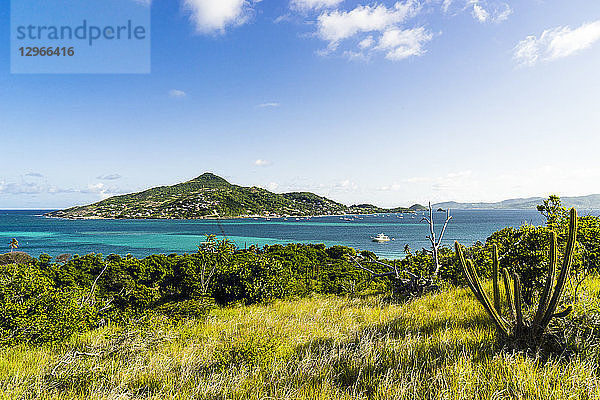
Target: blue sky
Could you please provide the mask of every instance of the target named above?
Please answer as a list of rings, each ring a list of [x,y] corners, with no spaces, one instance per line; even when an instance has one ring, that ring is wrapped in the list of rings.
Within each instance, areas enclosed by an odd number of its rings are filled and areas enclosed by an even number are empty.
[[[600,111],[600,1],[549,1],[441,0],[403,1],[299,0],[287,1],[197,0],[154,0],[151,6],[152,20],[151,41],[152,61],[150,74],[10,74],[10,8],[8,2],[1,2],[0,81],[0,134],[4,148],[0,173],[0,208],[56,208],[92,202],[113,195],[191,179],[210,170],[237,184],[261,186],[277,192],[309,190],[345,203],[369,202],[386,206],[408,205],[429,200],[495,201],[514,197],[600,193]]]

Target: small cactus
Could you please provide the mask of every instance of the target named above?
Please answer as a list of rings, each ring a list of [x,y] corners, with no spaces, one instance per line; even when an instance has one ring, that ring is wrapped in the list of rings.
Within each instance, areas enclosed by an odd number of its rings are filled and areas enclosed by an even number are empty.
[[[557,240],[555,231],[550,232],[550,264],[548,273],[535,315],[532,321],[526,321],[523,314],[520,278],[516,273],[512,273],[513,288],[509,287],[511,279],[509,272],[503,267],[502,274],[507,303],[510,313],[510,319],[505,318],[502,313],[499,285],[499,273],[498,250],[495,244],[492,249],[493,269],[492,275],[493,283],[493,301],[491,301],[485,293],[472,261],[466,260],[461,246],[455,241],[456,254],[465,273],[469,287],[491,318],[501,336],[523,343],[530,347],[539,346],[552,318],[559,318],[567,316],[572,310],[570,306],[561,312],[555,313],[571,268],[577,233],[577,213],[573,207],[570,211],[568,239],[559,276],[555,279],[558,259],[557,254]]]

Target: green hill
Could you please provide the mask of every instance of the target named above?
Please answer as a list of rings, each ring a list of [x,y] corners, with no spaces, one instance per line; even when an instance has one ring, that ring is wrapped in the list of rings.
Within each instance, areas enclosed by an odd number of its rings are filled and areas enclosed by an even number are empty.
[[[90,205],[73,207],[65,210],[50,212],[46,216],[77,219],[84,218],[122,218],[133,219],[156,218],[167,219],[228,218],[258,216],[311,215],[332,215],[354,213],[400,212],[409,209],[401,208],[390,210],[368,205],[348,206],[309,192],[298,192],[279,194],[257,187],[245,187],[231,184],[224,179],[211,173],[205,173],[195,179],[174,185],[157,187],[136,193],[112,197]]]

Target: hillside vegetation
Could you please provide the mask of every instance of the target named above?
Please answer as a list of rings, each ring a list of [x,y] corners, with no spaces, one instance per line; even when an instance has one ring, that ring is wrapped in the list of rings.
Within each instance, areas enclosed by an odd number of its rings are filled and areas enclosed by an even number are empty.
[[[297,192],[277,194],[258,187],[244,187],[231,184],[222,178],[210,173],[206,173],[194,179],[177,185],[152,188],[142,192],[112,197],[90,205],[80,206],[48,213],[47,216],[66,218],[125,218],[129,219],[152,218],[186,219],[218,217],[223,218],[258,216],[311,216],[389,212],[396,212],[425,209],[418,205],[407,208],[386,209],[370,205],[347,206],[309,192]]]

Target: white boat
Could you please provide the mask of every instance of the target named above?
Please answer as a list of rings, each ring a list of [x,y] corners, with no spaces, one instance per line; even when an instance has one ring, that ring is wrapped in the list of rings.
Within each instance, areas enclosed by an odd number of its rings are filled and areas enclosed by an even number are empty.
[[[386,235],[383,233],[381,233],[376,236],[371,238],[373,242],[386,242],[390,241],[390,238]]]

